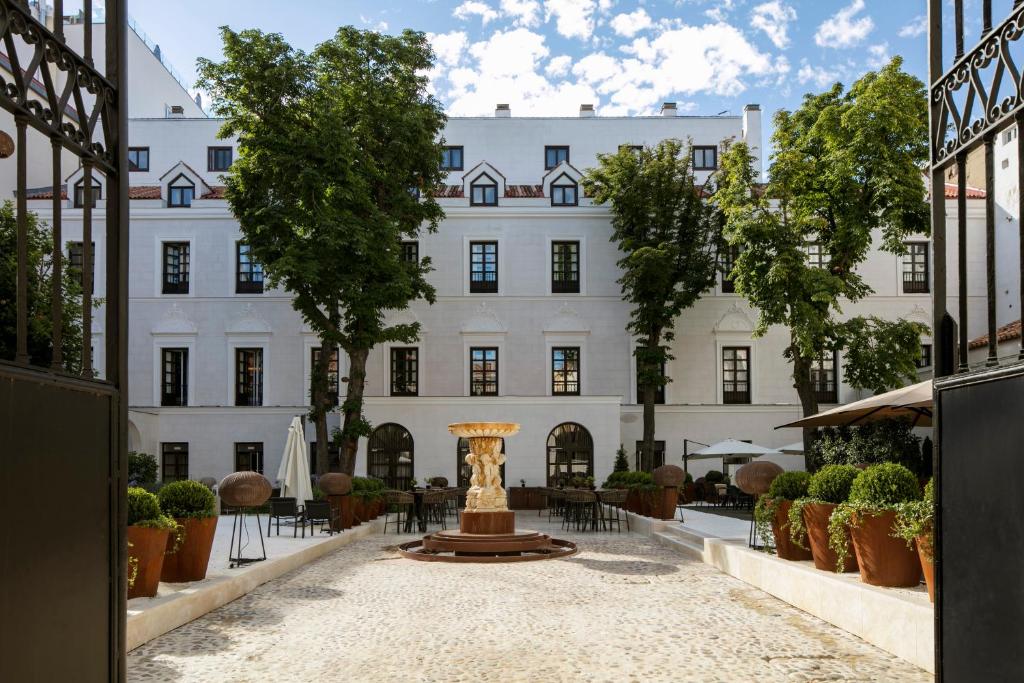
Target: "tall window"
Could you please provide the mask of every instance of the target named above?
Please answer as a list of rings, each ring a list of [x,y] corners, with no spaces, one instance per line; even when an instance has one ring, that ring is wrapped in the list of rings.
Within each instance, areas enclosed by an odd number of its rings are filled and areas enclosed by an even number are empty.
[[[175,208],[186,208],[190,207],[195,197],[195,185],[186,177],[183,174],[176,177],[168,186],[168,207]]]
[[[84,178],[76,183],[74,189],[74,208],[84,208],[85,204],[85,195]],[[97,181],[94,177],[91,183],[90,192],[92,199],[90,203],[90,208],[95,208],[98,201],[102,199],[102,191]]]
[[[164,348],[161,352],[162,375],[161,406],[188,406],[188,348]]]
[[[254,259],[251,253],[251,247],[240,240],[236,245],[236,293],[262,293],[264,288],[263,266]]]
[[[712,170],[717,169],[717,147],[713,146],[695,146],[692,150],[693,170]]]
[[[903,260],[903,293],[929,293],[929,245],[925,242],[913,242],[907,244],[908,251]]]
[[[557,167],[560,163],[569,161],[569,146],[545,146],[545,169],[549,170]]]
[[[340,448],[338,444],[333,441],[328,441],[328,472],[340,472]],[[316,472],[317,446],[317,441],[311,441],[309,447],[309,470],[312,474]]]
[[[927,368],[932,366],[932,344],[921,344],[921,354],[915,363],[917,368]]]
[[[81,285],[83,281],[84,261],[84,245],[82,241],[68,243],[68,263],[71,268],[74,279]],[[90,257],[90,281],[92,285],[93,292],[95,288],[95,263],[96,255],[95,244],[93,241]]]
[[[837,356],[835,351],[825,354],[812,363],[811,370],[811,381],[818,403],[838,403]]]
[[[442,154],[441,171],[458,171],[464,169],[463,150],[463,146],[447,146],[442,148]]]
[[[392,396],[418,396],[418,349],[414,347],[392,347],[390,353],[391,377],[391,385],[390,392]]]
[[[665,384],[660,384],[655,387],[655,404],[665,404]],[[637,404],[643,404],[643,387],[640,383],[639,372],[638,374],[636,388]],[[665,364],[663,361],[660,365],[660,371],[662,376],[665,377]]]
[[[557,395],[580,395],[580,347],[553,347],[552,352],[552,394]]]
[[[566,175],[562,175],[551,184],[551,206],[578,206],[578,184]]]
[[[176,481],[183,481],[188,479],[189,444],[185,442],[161,443],[161,479],[164,484]]]
[[[414,264],[419,264],[419,246],[418,241],[402,241],[400,247],[400,255],[403,262]]]
[[[830,257],[824,250],[821,244],[817,242],[806,242],[804,248],[807,258],[808,267],[821,268],[827,268],[830,263]]]
[[[750,375],[750,347],[723,347],[722,352],[723,394],[723,404],[751,404]]]
[[[655,440],[654,447],[652,469],[659,467],[665,464],[665,441],[661,440]],[[635,471],[642,471],[642,466],[641,462],[643,441],[639,440],[635,442]]]
[[[231,166],[233,159],[233,151],[231,147],[208,147],[208,171],[215,172],[227,171]]]
[[[335,347],[332,351],[330,360],[328,362],[327,376],[328,390],[328,394],[333,405],[338,405],[339,397],[339,350]],[[315,368],[320,360],[321,347],[315,347],[311,349],[311,368]]]
[[[394,423],[388,423],[378,426],[369,437],[367,447],[367,472],[369,476],[383,480],[389,489],[409,490],[414,472],[414,440],[410,432],[402,426]]]
[[[145,172],[149,171],[149,156],[150,152],[148,147],[130,147],[128,151],[128,164],[130,172]]]
[[[721,266],[722,273],[721,280],[721,291],[724,293],[735,293],[735,288],[734,283],[730,276],[732,270],[739,254],[740,247],[735,245],[727,245],[720,254]]]
[[[580,424],[568,422],[558,425],[549,434],[547,440],[547,486],[567,485],[575,477],[594,476],[593,440],[588,430]]]
[[[235,471],[254,471],[262,474],[264,469],[263,465],[264,455],[262,442],[235,442]]]
[[[497,241],[477,242],[470,242],[470,293],[498,293],[498,245]]]
[[[579,261],[580,243],[576,241],[554,241],[552,245],[552,278],[551,289],[552,293],[580,293],[580,265]]]
[[[471,184],[471,205],[482,206],[497,206],[497,182],[487,174],[482,174],[475,179]]]
[[[470,351],[470,395],[475,396],[498,396],[498,349],[493,347],[472,347]]]
[[[163,294],[185,294],[189,293],[190,273],[190,244],[186,242],[164,242],[163,247],[163,285],[162,290]]]
[[[261,406],[263,402],[263,348],[236,348],[236,406]]]

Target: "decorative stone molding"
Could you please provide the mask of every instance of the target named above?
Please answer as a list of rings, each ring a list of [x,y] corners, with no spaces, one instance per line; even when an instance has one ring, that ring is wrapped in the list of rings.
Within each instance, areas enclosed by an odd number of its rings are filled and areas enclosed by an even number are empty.
[[[227,334],[272,334],[272,329],[270,325],[259,313],[252,303],[247,303],[240,312],[227,322],[225,330]]]
[[[589,334],[591,330],[588,324],[583,319],[578,312],[569,305],[568,302],[563,302],[556,315],[552,318],[544,325],[543,330],[544,334]]]
[[[461,330],[461,334],[505,334],[508,330],[500,320],[494,310],[488,306],[486,302],[481,302],[472,316],[463,323]]]
[[[739,332],[752,333],[754,329],[754,322],[748,312],[739,306],[738,302],[733,302],[732,306],[726,311],[714,326],[712,331],[714,334]]]
[[[427,332],[426,328],[422,326],[422,324],[417,315],[410,309],[389,311],[385,318],[386,326],[409,325],[420,323],[420,333],[423,334]]]
[[[166,309],[161,319],[154,326],[151,332],[152,335],[167,334],[197,334],[198,331],[196,325],[188,317],[184,310],[176,302]]]
[[[925,309],[919,304],[915,304],[913,308],[907,313],[902,316],[904,320],[922,323],[930,327],[932,322],[930,312]]]

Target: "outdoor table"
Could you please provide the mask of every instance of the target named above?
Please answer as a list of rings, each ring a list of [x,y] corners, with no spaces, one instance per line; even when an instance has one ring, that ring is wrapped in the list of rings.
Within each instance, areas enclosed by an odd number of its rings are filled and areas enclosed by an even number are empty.
[[[404,529],[406,533],[413,533],[412,523],[414,516],[418,523],[418,530],[421,532],[427,532],[427,525],[425,517],[423,513],[423,496],[427,489],[421,488],[415,488],[410,491],[414,497],[414,504],[406,520]]]

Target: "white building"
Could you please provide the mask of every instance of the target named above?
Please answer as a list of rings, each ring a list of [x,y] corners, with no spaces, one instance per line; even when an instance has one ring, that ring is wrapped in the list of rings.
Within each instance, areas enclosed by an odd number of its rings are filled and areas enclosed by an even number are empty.
[[[422,335],[416,344],[379,346],[368,361],[365,416],[381,431],[361,443],[357,472],[393,478],[442,476],[457,481],[459,446],[445,426],[461,420],[519,421],[523,431],[507,440],[506,482],[542,486],[569,455],[600,481],[609,473],[621,443],[632,457],[642,433],[642,408],[637,403],[633,341],[625,330],[630,307],[621,300],[608,208],[593,205],[576,186],[583,170],[595,164],[597,154],[672,137],[693,140],[703,166],[715,166],[722,141],[740,138],[761,147],[761,111],[749,105],[741,116],[679,117],[671,106],[655,117],[599,117],[587,106],[572,118],[518,118],[502,107],[491,117],[451,119],[444,133],[451,169],[440,202],[447,214],[438,232],[405,247],[433,260],[437,304],[417,303],[393,319],[421,322]],[[319,343],[281,291],[262,291],[258,276],[241,253],[239,228],[222,197],[220,176],[235,154],[230,141],[217,140],[218,119],[134,118],[129,125],[135,170],[131,173],[130,386],[130,447],[156,454],[166,476],[221,477],[237,468],[258,467],[274,478],[291,416],[307,413],[310,366]],[[678,321],[663,403],[657,407],[657,436],[668,462],[680,463],[685,439],[706,444],[729,436],[777,447],[799,439],[798,431],[773,429],[801,415],[788,364],[782,355],[789,335],[782,328],[753,340],[756,313],[722,281]],[[845,311],[930,322],[929,276],[904,284],[905,259],[875,251],[860,269],[876,294]],[[823,403],[859,398],[842,380],[843,358],[822,367]],[[74,192],[67,192],[64,232],[72,242],[81,216]],[[96,297],[104,296],[103,231],[96,230]],[[925,237],[912,240],[918,264],[931,260]],[[43,191],[30,204],[46,219],[52,196]],[[717,461],[696,461],[689,467],[696,476],[721,464]],[[103,372],[102,337],[95,325],[96,368]],[[101,187],[95,222],[101,228],[105,192]],[[973,230],[984,202],[971,201]],[[786,467],[800,467],[803,458],[783,458]],[[66,179],[70,189],[81,179],[81,169]],[[347,376],[343,355],[337,375]]]

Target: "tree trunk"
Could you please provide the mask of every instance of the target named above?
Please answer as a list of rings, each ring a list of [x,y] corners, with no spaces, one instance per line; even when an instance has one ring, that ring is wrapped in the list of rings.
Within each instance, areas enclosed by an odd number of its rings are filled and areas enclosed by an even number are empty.
[[[311,384],[311,414],[315,427],[317,448],[315,462],[316,475],[323,475],[329,471],[329,438],[327,428],[327,415],[334,406],[329,393],[328,373],[331,357],[330,349],[335,347],[321,338],[321,350],[317,362],[312,369]]]
[[[804,417],[818,413],[818,404],[811,378],[811,373],[812,360],[802,356],[795,344],[791,346],[794,386],[800,400]],[[817,429],[813,427],[804,427],[803,432],[803,438],[805,458],[805,467],[809,472],[813,469],[811,459],[811,448],[817,434]]]
[[[342,406],[343,422],[341,431],[342,437],[340,448],[341,468],[342,472],[350,475],[354,474],[356,460],[358,448],[358,439],[363,432],[365,423],[362,410],[364,389],[366,373],[366,365],[369,349],[348,349],[349,367],[348,380],[345,401]]]
[[[649,381],[641,383],[643,407],[643,436],[640,462],[642,471],[651,472],[654,467],[654,447],[656,423],[655,398],[656,392],[656,386]],[[650,361],[650,355],[656,351],[660,344],[660,329],[650,334],[646,345],[647,360],[643,365],[644,372],[640,375],[649,377],[658,366]]]

